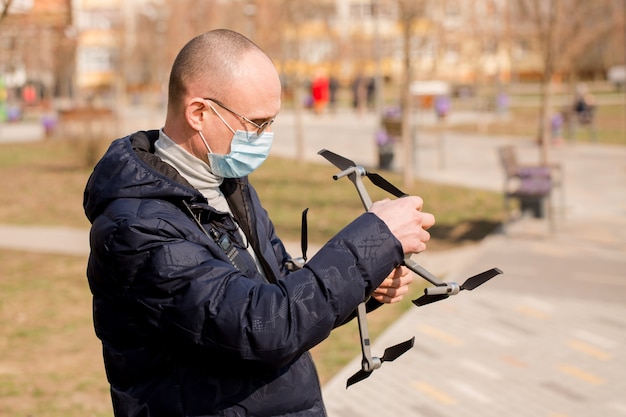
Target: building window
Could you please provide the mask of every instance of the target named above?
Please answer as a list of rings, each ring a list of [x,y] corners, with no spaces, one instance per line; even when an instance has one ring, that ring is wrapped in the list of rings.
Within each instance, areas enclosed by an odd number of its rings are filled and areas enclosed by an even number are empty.
[[[112,57],[111,53],[108,49],[95,47],[91,48],[86,48],[79,51],[77,61],[78,72],[106,72],[112,70]]]

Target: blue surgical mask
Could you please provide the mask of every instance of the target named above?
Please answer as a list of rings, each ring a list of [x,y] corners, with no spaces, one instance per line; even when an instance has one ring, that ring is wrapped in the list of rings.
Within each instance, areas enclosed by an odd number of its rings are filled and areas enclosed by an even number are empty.
[[[230,153],[226,155],[216,154],[212,152],[201,131],[199,133],[208,150],[208,158],[211,170],[215,175],[226,178],[237,178],[247,176],[259,167],[267,158],[272,145],[274,136],[273,132],[264,132],[259,136],[254,132],[250,132],[243,130],[237,130],[233,136]]]

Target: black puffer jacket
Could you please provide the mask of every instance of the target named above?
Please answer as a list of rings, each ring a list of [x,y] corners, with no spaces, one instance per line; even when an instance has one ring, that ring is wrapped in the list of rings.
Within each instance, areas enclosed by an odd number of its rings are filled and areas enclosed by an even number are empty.
[[[87,272],[93,297],[94,330],[102,341],[106,371],[110,383],[115,416],[325,416],[317,375],[308,350],[325,339],[332,329],[346,321],[360,302],[366,299],[403,257],[400,245],[384,223],[372,213],[363,214],[331,240],[301,270],[288,275],[284,265],[288,256],[256,194],[246,178],[225,181],[222,188],[235,215],[262,261],[267,279],[257,272],[254,262],[245,250],[239,251],[246,265],[237,269],[209,233],[215,232],[244,247],[231,217],[208,206],[203,196],[153,153],[158,131],[140,132],[114,142],[89,178],[84,197],[85,213],[92,223],[91,250]]]

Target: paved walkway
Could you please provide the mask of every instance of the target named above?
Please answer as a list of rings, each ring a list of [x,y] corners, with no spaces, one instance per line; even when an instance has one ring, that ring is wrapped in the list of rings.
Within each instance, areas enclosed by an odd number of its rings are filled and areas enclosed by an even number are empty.
[[[495,233],[476,246],[440,253],[422,253],[414,259],[446,281],[463,282],[466,277],[496,265],[505,273],[476,290],[424,307],[412,308],[373,343],[373,355],[381,355],[385,348],[415,336],[415,347],[394,362],[387,362],[368,379],[346,389],[346,379],[361,367],[358,357],[323,387],[330,417],[388,415],[436,417],[464,416],[626,417],[626,360],[623,354],[626,343],[626,147],[569,144],[552,149],[552,160],[564,165],[566,202],[558,208],[565,216],[557,219],[555,232],[550,233],[544,220],[524,218],[507,227],[507,234]],[[504,143],[516,143],[522,160],[537,161],[536,150],[530,141],[451,134],[435,136],[417,134],[418,151],[415,157],[418,176],[434,181],[500,190],[503,178],[495,148]],[[319,161],[318,150],[325,147],[367,166],[376,166],[376,151],[372,138],[378,122],[374,117],[343,113],[333,116],[304,116],[306,158]],[[33,250],[87,254],[87,231],[62,228],[22,228],[0,225],[0,247]],[[295,156],[296,143],[293,139],[294,116],[285,112],[276,123],[276,142],[272,151],[274,155]],[[300,253],[296,244],[292,252]]]

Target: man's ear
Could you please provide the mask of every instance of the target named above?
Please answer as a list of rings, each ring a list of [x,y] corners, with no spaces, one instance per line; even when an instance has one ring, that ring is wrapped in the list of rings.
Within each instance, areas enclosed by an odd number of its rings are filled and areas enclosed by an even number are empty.
[[[202,130],[202,124],[206,116],[205,113],[207,109],[206,101],[199,98],[194,98],[189,102],[185,108],[185,114],[186,120],[189,125],[193,130],[197,131]]]

